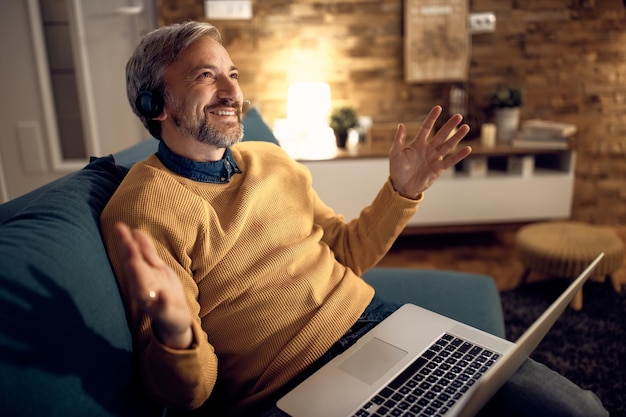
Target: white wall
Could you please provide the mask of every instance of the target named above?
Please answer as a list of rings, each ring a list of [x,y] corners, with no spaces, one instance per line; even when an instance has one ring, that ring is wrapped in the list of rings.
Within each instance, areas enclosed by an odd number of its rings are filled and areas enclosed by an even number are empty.
[[[0,89],[3,99],[0,105],[0,202],[17,197],[54,179],[84,166],[90,156],[101,156],[121,150],[149,136],[138,120],[132,113],[125,95],[124,67],[140,35],[156,26],[156,8],[153,0],[41,0],[44,10],[66,14],[71,21],[71,44],[65,45],[51,42],[60,31],[56,28],[45,31],[41,21],[40,0],[3,0],[0,4]],[[68,115],[60,106],[58,120],[52,85],[71,78],[51,74],[49,60],[53,69],[59,70],[58,64],[68,65],[68,59],[73,61],[77,85],[73,86],[78,93],[83,127],[82,134],[69,134],[70,130],[59,129],[59,125],[67,126]],[[57,88],[57,102],[68,100],[71,88]],[[142,5],[142,14],[126,14],[120,7]],[[51,60],[47,58],[46,43],[54,45]]]
[[[0,158],[4,175],[0,174],[4,187],[3,200],[20,195],[63,174],[63,172],[52,172],[48,156],[51,152],[49,146],[38,74],[38,69],[33,47],[34,42],[31,30],[27,0],[8,0],[0,3],[0,54],[3,58],[0,62],[0,78],[2,97],[0,104]]]

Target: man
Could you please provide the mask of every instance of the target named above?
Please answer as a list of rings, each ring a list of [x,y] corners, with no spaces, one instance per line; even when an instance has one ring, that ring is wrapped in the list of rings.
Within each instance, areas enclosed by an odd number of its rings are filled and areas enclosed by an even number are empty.
[[[389,155],[390,174],[375,199],[355,221],[347,223],[320,200],[312,187],[310,173],[273,144],[252,142],[238,143],[242,137],[241,113],[243,97],[238,82],[238,74],[214,26],[193,22],[158,29],[144,37],[127,65],[127,93],[134,110],[160,143],[158,152],[133,167],[101,215],[103,234],[127,307],[138,353],[141,381],[154,400],[172,409],[195,409],[204,404],[209,415],[255,415],[270,407],[270,413],[281,413],[272,407],[277,395],[370,327],[370,318],[388,315],[396,306],[381,301],[359,276],[383,257],[415,211],[425,192],[444,171],[470,154],[469,146],[452,151],[469,130],[455,114],[430,138],[431,131],[442,110],[434,106],[415,138],[407,142],[405,126],[399,124]],[[565,380],[567,400],[576,403],[584,416],[603,415],[597,400]],[[545,376],[534,368],[521,376]]]

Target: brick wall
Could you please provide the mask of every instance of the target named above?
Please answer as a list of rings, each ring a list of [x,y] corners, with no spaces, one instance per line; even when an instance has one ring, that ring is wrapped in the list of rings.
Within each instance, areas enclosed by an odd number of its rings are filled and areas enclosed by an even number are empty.
[[[472,0],[469,12],[494,11],[497,18],[496,33],[473,35],[469,77],[464,86],[471,95],[466,118],[477,134],[481,122],[490,118],[487,97],[497,83],[504,82],[516,84],[524,89],[526,101],[521,118],[539,117],[576,123],[580,129],[575,141],[577,161],[573,219],[600,224],[626,224],[626,7],[622,0]],[[285,117],[287,86],[294,81],[326,81],[332,86],[333,106],[348,105],[356,107],[360,114],[372,116],[378,132],[390,129],[388,136],[374,136],[377,141],[390,140],[396,122],[414,123],[435,103],[446,104],[450,83],[408,84],[404,81],[404,0],[253,0],[254,18],[249,21],[212,21],[221,31],[232,58],[240,70],[242,88],[246,96],[258,106],[270,124],[277,118]],[[160,24],[192,19],[204,20],[203,0],[159,0]]]

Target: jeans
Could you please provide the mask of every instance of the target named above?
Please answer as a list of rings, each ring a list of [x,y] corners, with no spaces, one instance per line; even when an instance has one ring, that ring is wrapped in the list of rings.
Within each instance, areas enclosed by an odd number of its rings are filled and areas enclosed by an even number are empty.
[[[511,378],[495,395],[477,416],[484,417],[498,416],[567,417],[589,417],[610,415],[602,405],[599,399],[594,393],[580,388],[564,377],[531,359],[527,359]],[[352,328],[338,341],[306,373],[290,383],[272,399],[273,403],[300,382],[356,342],[360,337],[401,306],[401,304],[387,302],[376,296]],[[289,417],[274,405],[260,415],[264,417]]]

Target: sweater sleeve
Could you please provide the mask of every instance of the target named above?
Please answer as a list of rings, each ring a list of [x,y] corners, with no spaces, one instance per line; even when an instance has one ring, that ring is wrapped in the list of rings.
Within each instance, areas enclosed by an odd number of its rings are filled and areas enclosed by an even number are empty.
[[[201,406],[209,397],[215,384],[217,373],[217,363],[213,350],[206,340],[206,336],[198,322],[194,320],[192,326],[194,338],[194,343],[189,349],[181,350],[169,348],[158,341],[153,334],[149,337],[148,342],[140,354],[141,381],[149,394],[167,407],[174,409],[195,409]]]
[[[198,407],[208,399],[215,385],[217,377],[217,359],[214,350],[201,326],[197,297],[198,289],[193,277],[180,253],[185,251],[185,242],[194,238],[185,230],[179,230],[178,239],[165,236],[172,233],[171,224],[178,224],[172,217],[181,210],[169,210],[165,207],[155,208],[164,203],[184,204],[179,196],[163,196],[154,190],[173,190],[172,184],[158,184],[154,187],[146,187],[147,181],[140,175],[134,177],[131,171],[103,212],[101,218],[103,238],[127,309],[136,352],[138,356],[140,377],[148,395],[160,404],[173,409],[193,409]],[[143,314],[134,301],[128,295],[124,273],[122,252],[114,231],[114,224],[120,221],[125,222],[129,227],[144,229],[152,238],[160,257],[173,269],[181,280],[193,318],[192,326],[194,342],[191,348],[183,350],[171,349],[159,342],[152,331],[150,318]],[[177,250],[172,247],[178,244],[182,247]],[[194,213],[193,208],[189,212]]]
[[[343,264],[353,270],[356,274],[361,275],[370,268],[376,265],[388,251],[396,239],[416,212],[419,204],[423,199],[423,194],[418,200],[413,200],[403,197],[393,189],[390,179],[387,179],[380,191],[369,206],[365,207],[357,218],[346,223],[342,215],[335,214],[333,210],[324,204],[313,190],[316,222],[324,228],[324,240],[333,250],[336,258]]]

